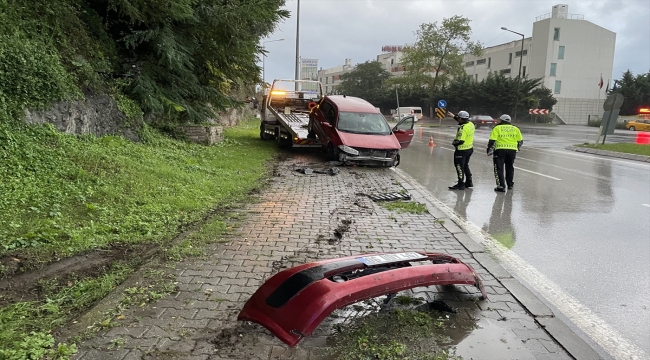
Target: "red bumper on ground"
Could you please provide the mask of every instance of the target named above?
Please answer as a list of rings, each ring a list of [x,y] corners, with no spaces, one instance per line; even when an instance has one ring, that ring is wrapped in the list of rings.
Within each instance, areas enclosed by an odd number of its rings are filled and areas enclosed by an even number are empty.
[[[451,256],[439,253],[418,252],[407,253],[385,253],[361,255],[320,261],[306,264],[282,271],[265,282],[249,299],[238,316],[238,320],[255,322],[265,327],[289,346],[295,346],[303,336],[309,336],[323,320],[334,310],[360,301],[417,287],[436,285],[474,285],[480,290],[484,299],[488,298],[479,277],[470,266]]]

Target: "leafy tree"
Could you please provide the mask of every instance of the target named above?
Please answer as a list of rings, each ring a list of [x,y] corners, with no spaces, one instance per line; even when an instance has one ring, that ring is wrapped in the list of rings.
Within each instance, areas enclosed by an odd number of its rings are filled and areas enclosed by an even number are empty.
[[[380,63],[376,61],[367,61],[356,65],[353,70],[341,76],[342,82],[336,90],[337,93],[363,98],[376,106],[385,103],[390,97],[390,91],[385,82],[390,78],[390,73],[384,69]]]
[[[401,62],[405,67],[407,73],[404,81],[414,85],[427,87],[432,95],[437,88],[448,83],[452,77],[458,78],[466,76],[464,69],[463,55],[469,53],[478,56],[482,53],[481,43],[470,41],[471,29],[469,19],[457,15],[450,18],[445,18],[440,25],[436,22],[422,24],[416,32],[417,39],[415,43],[405,47]]]
[[[640,107],[646,107],[650,106],[650,72],[645,74],[641,74],[634,76],[630,70],[628,70],[622,74],[622,78],[620,80],[616,80],[617,88],[609,93],[619,93],[625,97],[620,112],[621,115],[636,115]]]

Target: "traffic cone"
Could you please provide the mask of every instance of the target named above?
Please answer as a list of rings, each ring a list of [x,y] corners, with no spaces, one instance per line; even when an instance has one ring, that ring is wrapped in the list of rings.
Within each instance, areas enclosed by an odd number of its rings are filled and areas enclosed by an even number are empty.
[[[436,146],[433,140],[433,138],[434,137],[430,136],[430,140],[429,141],[428,146],[432,146],[430,147]]]

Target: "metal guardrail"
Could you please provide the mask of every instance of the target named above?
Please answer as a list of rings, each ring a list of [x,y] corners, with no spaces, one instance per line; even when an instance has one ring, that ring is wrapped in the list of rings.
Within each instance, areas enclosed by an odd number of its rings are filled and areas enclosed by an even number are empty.
[[[584,15],[582,14],[568,14],[566,18],[566,19],[577,20],[584,20]],[[547,13],[536,17],[536,20],[534,21],[540,21],[552,17],[552,13]]]

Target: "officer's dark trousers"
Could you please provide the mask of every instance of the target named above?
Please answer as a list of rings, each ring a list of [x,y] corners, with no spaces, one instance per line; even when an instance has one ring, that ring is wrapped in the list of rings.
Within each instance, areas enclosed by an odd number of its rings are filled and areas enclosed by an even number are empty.
[[[510,150],[500,149],[494,151],[493,158],[494,168],[496,183],[498,187],[505,187],[507,186],[512,187],[514,184],[513,180],[514,176],[514,163],[516,156],[517,150]],[[505,184],[504,181],[504,166],[505,168]]]
[[[469,182],[472,178],[472,174],[469,167],[469,161],[471,156],[473,152],[473,147],[472,149],[462,150],[455,150],[454,155],[454,165],[456,169],[458,180],[458,184],[464,184],[465,179]]]

